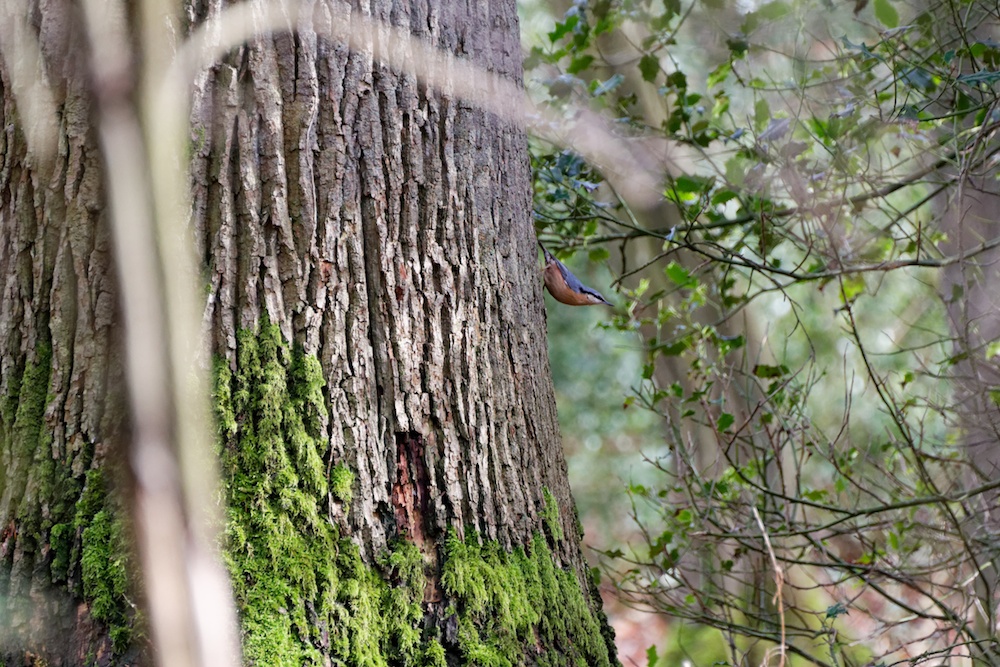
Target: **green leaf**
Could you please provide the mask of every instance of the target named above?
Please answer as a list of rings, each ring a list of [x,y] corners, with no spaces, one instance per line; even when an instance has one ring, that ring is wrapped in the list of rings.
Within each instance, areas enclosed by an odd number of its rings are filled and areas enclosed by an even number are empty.
[[[660,66],[659,59],[653,55],[649,54],[645,54],[641,59],[639,63],[639,69],[644,80],[650,82],[654,82],[660,70]]]
[[[610,252],[605,248],[601,247],[599,248],[595,248],[589,251],[588,255],[591,262],[599,263],[605,261],[610,257]]]
[[[656,667],[659,661],[659,657],[657,651],[656,645],[652,645],[646,650],[646,655],[648,663],[648,667]]]
[[[967,84],[984,83],[991,84],[1000,79],[1000,72],[986,70],[982,70],[974,73],[960,75],[957,80]]]
[[[726,431],[734,422],[734,418],[732,414],[726,413],[722,413],[719,417],[717,421],[717,430],[720,432]]]
[[[674,185],[674,189],[679,192],[686,193],[699,193],[704,191],[709,188],[712,182],[710,179],[696,176],[682,175],[675,180]]]
[[[791,12],[791,6],[787,3],[781,0],[776,0],[761,6],[755,13],[760,17],[772,21],[780,18]]]
[[[567,72],[571,74],[576,74],[588,68],[594,60],[594,56],[588,54],[575,57],[567,68]]]
[[[546,55],[539,47],[535,46],[530,50],[529,55],[525,58],[523,66],[525,70],[529,70],[533,69],[543,62],[547,61]]]
[[[682,340],[669,344],[661,345],[656,348],[657,351],[664,356],[678,356],[687,349],[688,345],[686,341],[682,339]]]
[[[845,278],[842,282],[842,298],[844,303],[850,303],[862,293],[863,293],[866,287],[865,279],[857,275],[853,275]]]
[[[821,502],[826,500],[829,494],[825,489],[816,489],[807,491],[802,494],[804,499],[814,502]]]
[[[687,77],[682,71],[677,71],[672,73],[668,76],[666,81],[668,85],[678,89],[687,89]]]
[[[888,28],[894,28],[898,26],[899,22],[899,16],[897,11],[892,5],[890,0],[874,0],[874,10],[876,18],[884,25]]]
[[[989,397],[993,401],[995,405],[1000,406],[1000,389],[989,389],[988,392]]]
[[[758,131],[762,130],[767,126],[771,119],[770,108],[766,100],[761,98],[756,101],[754,108],[754,119],[755,127]]]
[[[713,206],[720,206],[734,199],[737,199],[739,195],[735,191],[726,189],[727,190],[721,190],[712,196],[711,202]]]
[[[753,368],[753,373],[756,377],[763,378],[772,378],[784,376],[789,372],[789,368],[784,364],[777,366],[762,364],[758,364]]]
[[[667,277],[673,282],[679,286],[687,286],[691,281],[690,273],[682,266],[676,262],[672,261],[668,265],[664,270]]]
[[[841,602],[837,602],[829,607],[826,611],[826,618],[830,619],[835,618],[841,615],[848,613],[847,607]]]
[[[706,87],[710,89],[711,88],[726,80],[731,72],[732,68],[731,62],[727,61],[718,66],[708,75],[707,80]]]
[[[566,21],[561,23],[557,23],[555,29],[551,32],[547,34],[551,42],[555,42],[575,28],[579,21],[579,15],[575,14],[566,19]]]
[[[763,21],[769,23],[780,18],[791,11],[790,5],[780,0],[762,5],[758,10],[747,14],[740,29],[743,34],[749,34],[756,30]]]
[[[720,354],[724,355],[741,348],[745,345],[745,339],[741,334],[736,336],[720,336],[718,340],[718,347]]]
[[[742,38],[730,38],[726,40],[727,47],[731,53],[732,58],[738,59],[745,55],[749,48],[749,44],[747,40]]]

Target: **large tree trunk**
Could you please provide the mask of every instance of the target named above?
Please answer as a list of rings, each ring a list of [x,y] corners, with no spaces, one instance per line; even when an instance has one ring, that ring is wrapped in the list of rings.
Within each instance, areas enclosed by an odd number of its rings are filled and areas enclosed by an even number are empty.
[[[379,63],[364,48],[353,50],[327,40],[308,11],[295,32],[258,39],[232,53],[195,82],[192,139],[193,218],[204,271],[226,500],[228,555],[248,664],[614,664],[613,645],[580,551],[578,525],[566,478],[544,340],[544,315],[531,219],[530,174],[523,128]],[[102,489],[105,448],[124,419],[121,403],[108,401],[108,385],[118,387],[114,330],[116,295],[103,216],[101,175],[78,72],[52,66],[63,123],[59,166],[49,175],[34,169],[19,131],[8,131],[3,153],[0,276],[4,279],[0,435],[1,593],[12,633],[0,647],[0,658],[21,659],[29,653],[72,665],[88,654],[118,662],[129,648],[133,616],[124,584],[122,530]],[[416,5],[376,1],[362,11],[337,1],[315,7],[315,16],[340,23],[359,13],[403,29],[507,79],[521,81],[520,47],[514,2]],[[219,15],[220,2],[188,2],[185,11],[191,25]],[[4,126],[16,128],[16,107],[4,78]],[[89,543],[104,547],[101,572],[87,572]]]
[[[109,482],[107,455],[123,424],[120,347],[116,339],[117,293],[109,230],[103,213],[100,156],[90,122],[81,63],[66,55],[80,52],[80,40],[67,29],[66,16],[36,14],[51,81],[60,102],[59,151],[52,162],[28,153],[23,126],[37,119],[23,119],[11,93],[11,74],[6,62],[0,73],[0,229],[0,457],[0,663],[19,664],[33,654],[75,665],[110,653],[112,636],[122,651],[129,645],[131,612],[125,596],[123,531],[105,491]]]

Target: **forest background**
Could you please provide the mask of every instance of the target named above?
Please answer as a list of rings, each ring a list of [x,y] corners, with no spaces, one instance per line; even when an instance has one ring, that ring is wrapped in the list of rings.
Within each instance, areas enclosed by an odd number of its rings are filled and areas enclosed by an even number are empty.
[[[573,486],[591,545],[608,573],[604,586],[625,664],[774,664],[785,658],[773,648],[792,636],[809,664],[992,664],[995,644],[997,541],[991,536],[997,483],[997,281],[996,58],[997,9],[974,2],[575,3],[553,19],[531,2],[522,5],[533,95],[570,115],[581,106],[611,118],[635,159],[666,179],[666,202],[642,201],[615,159],[577,161],[572,154],[535,143],[537,227],[600,289],[611,283],[619,289],[616,313],[549,308],[550,349]],[[665,626],[636,615],[635,608],[656,612]]]
[[[216,436],[228,500],[227,554],[249,662],[440,665],[614,662],[614,649],[589,589],[598,580],[610,609],[650,612],[619,623],[622,662],[647,665],[998,665],[1000,319],[997,153],[1000,9],[986,2],[596,1],[522,6],[520,49],[511,4],[442,4],[450,13],[379,2],[386,24],[344,5],[315,21],[297,2],[236,5],[189,0],[179,23],[184,49],[164,27],[156,5],[80,4],[85,31],[62,15],[3,5],[5,151],[3,376],[0,577],[12,637],[86,654],[88,662],[129,662],[144,642],[129,581],[128,513],[135,531],[157,660],[203,651],[205,612],[176,615],[187,601],[225,600],[226,577],[214,559],[217,498],[203,454]],[[583,567],[544,366],[532,224],[539,239],[616,306],[573,310],[548,301],[550,356],[572,478],[594,569]],[[104,489],[110,449],[125,428],[134,432],[125,502]],[[201,325],[212,332],[213,384],[186,373]],[[444,47],[397,39],[393,21],[410,22]],[[524,118],[512,87],[523,55],[531,107]],[[522,121],[530,137],[534,211],[528,218]],[[233,608],[219,601],[219,632],[235,632]],[[171,224],[191,217],[195,243]],[[215,647],[233,661],[235,635]],[[204,264],[180,267],[193,246]],[[58,85],[38,85],[47,66]],[[48,64],[30,46],[39,35]]]

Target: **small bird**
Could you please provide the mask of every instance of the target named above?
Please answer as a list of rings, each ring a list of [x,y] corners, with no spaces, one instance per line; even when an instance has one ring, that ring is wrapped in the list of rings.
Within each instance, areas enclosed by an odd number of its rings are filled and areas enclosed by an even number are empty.
[[[545,256],[544,278],[545,286],[553,297],[558,301],[565,304],[578,306],[602,304],[611,305],[600,293],[584,285],[558,260],[539,242],[538,244]]]

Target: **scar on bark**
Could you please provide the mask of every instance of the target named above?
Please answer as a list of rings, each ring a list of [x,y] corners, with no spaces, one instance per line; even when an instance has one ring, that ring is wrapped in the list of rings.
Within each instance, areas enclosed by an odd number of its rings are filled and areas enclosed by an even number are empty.
[[[428,543],[431,538],[429,518],[429,488],[430,480],[424,457],[425,440],[418,432],[401,432],[396,434],[397,456],[396,480],[392,487],[391,500],[394,510],[396,525],[399,535],[407,538],[418,547],[424,559],[424,569],[427,579],[424,594],[424,603],[438,603],[444,598],[436,568],[437,554],[433,543]]]
[[[422,436],[415,432],[402,432],[396,434],[397,456],[396,479],[392,489],[391,499],[394,509],[397,528],[400,534],[405,536],[423,551],[428,537],[428,526],[427,522],[429,477],[424,458],[424,451],[425,444]]]

